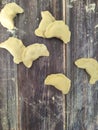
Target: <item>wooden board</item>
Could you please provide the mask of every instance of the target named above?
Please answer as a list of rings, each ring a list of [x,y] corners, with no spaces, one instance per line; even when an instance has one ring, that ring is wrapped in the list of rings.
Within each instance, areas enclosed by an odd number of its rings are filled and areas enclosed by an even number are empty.
[[[74,66],[74,61],[79,58],[84,57],[92,57],[98,60],[98,55],[97,51],[98,47],[98,28],[95,28],[95,27],[98,23],[98,1],[96,0],[81,0],[75,1],[73,0],[73,2],[68,1],[67,4],[72,6],[72,8],[68,9],[67,14],[69,17],[68,22],[70,25],[71,31],[72,33],[71,42],[68,47],[67,50],[67,73],[70,78],[71,78],[72,82],[72,87],[70,92],[68,96],[67,97],[67,105],[66,103],[67,111],[67,130],[98,130],[98,83],[97,81],[95,85],[90,85],[89,82],[89,77],[86,72],[80,69],[76,68],[75,64]],[[89,7],[90,5],[91,4],[95,4],[95,8],[94,11],[90,9],[89,11],[86,11],[86,6]]]
[[[17,29],[14,33],[8,32],[0,23],[0,42],[4,41],[10,36],[14,36],[21,39],[26,46],[27,46],[33,43],[44,43],[47,47],[50,52],[50,57],[43,57],[35,61],[30,69],[27,69],[23,64],[15,65],[12,57],[6,50],[0,49],[0,130],[66,130],[98,130],[98,82],[92,86],[88,83],[89,79],[88,75],[84,71],[79,69],[74,65],[74,61],[78,58],[83,57],[95,57],[98,61],[98,56],[97,52],[98,46],[98,37],[97,33],[98,29],[94,27],[98,24],[98,4],[97,0],[34,0],[0,0],[0,10],[7,3],[11,2],[15,2],[21,6],[25,10],[24,14],[18,15],[15,19],[15,24]],[[38,26],[41,19],[41,11],[45,10],[49,10],[53,15],[57,19],[61,19],[66,20],[66,22],[70,27],[71,33],[72,31],[71,41],[67,46],[63,45],[61,41],[55,38],[50,39],[46,39],[40,38],[35,36],[34,31]],[[58,72],[66,74],[72,81],[71,92],[66,96],[65,96],[60,92],[53,87],[47,86],[44,85],[44,80],[47,75],[53,73],[60,73]],[[92,3],[95,3],[96,5],[95,11],[87,12],[85,7]]]

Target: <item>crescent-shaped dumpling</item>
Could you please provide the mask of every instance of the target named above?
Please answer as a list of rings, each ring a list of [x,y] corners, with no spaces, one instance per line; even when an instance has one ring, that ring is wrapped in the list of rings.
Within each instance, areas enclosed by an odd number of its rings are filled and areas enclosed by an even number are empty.
[[[45,56],[49,56],[49,52],[47,48],[44,44],[36,43],[33,44],[28,46],[27,46],[24,51],[22,55],[22,60],[24,64],[27,68],[30,68],[32,65],[33,61],[34,61],[40,57]]]
[[[70,40],[71,32],[70,34],[69,27],[66,25],[65,25],[64,21],[60,20],[56,20],[58,21],[54,21],[54,22],[49,24],[46,29],[45,36],[46,38],[50,38],[55,37],[61,39],[64,43],[68,43]]]
[[[0,16],[0,21],[2,25],[6,28],[10,30],[15,28],[14,25],[14,20],[13,20],[16,15],[16,14],[21,13],[25,12],[24,11],[20,6],[13,2],[11,3],[6,4],[2,10],[1,9]]]
[[[87,70],[86,71],[90,76],[90,82],[89,80],[90,84],[95,84],[95,83],[98,79],[98,63],[95,59],[91,58],[81,58],[75,61],[75,65],[80,68]]]
[[[62,91],[63,94],[67,94],[68,93],[70,89],[71,83],[70,79],[67,78],[64,74],[60,73],[56,74],[51,74],[46,77],[45,82],[44,80],[45,85],[51,85],[58,89],[58,90]]]
[[[5,41],[1,43],[0,44],[0,48],[3,48],[10,52],[14,58],[13,57],[13,61],[17,64],[20,64],[18,63],[22,62],[22,54],[25,48],[25,47],[22,42],[22,41],[14,37],[11,37],[9,38]]]
[[[40,23],[38,28],[35,30],[35,34],[40,37],[45,37],[44,33],[45,33],[47,26],[51,23],[55,21],[55,18],[48,12],[50,11],[42,11],[41,13],[42,19]]]

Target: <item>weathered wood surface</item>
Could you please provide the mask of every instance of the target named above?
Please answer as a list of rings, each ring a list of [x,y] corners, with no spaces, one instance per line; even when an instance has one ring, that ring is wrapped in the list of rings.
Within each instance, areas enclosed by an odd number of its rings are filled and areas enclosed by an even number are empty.
[[[75,67],[77,66],[74,65],[74,61],[79,58],[84,57],[92,57],[98,60],[98,52],[97,54],[98,46],[98,28],[95,28],[95,27],[98,23],[98,1],[96,0],[72,0],[72,3],[71,0],[69,1],[67,1],[67,5],[71,5],[72,7],[73,8],[67,9],[67,16],[69,17],[68,22],[70,26],[72,34],[71,41],[67,49],[67,73],[70,78],[71,78],[72,82],[72,87],[70,92],[67,97],[67,105],[66,103],[67,111],[67,130],[98,130],[98,83],[97,81],[95,85],[91,85],[88,83],[90,78],[85,71],[82,70]],[[94,3],[96,4],[95,10],[86,11],[86,6],[88,6]]]
[[[19,109],[20,107],[19,115],[19,119],[21,123],[19,127],[23,130],[51,130],[49,129],[54,130],[54,129],[59,130],[59,129],[63,130],[65,125],[65,116],[63,112],[66,109],[63,107],[65,104],[65,100],[63,95],[52,87],[44,86],[44,80],[46,76],[47,75],[51,73],[64,72],[63,66],[64,58],[65,60],[65,55],[63,55],[63,45],[61,41],[56,39],[52,39],[48,40],[47,39],[39,38],[34,35],[34,31],[38,26],[39,23],[41,19],[41,11],[44,10],[48,10],[58,19],[62,19],[62,1],[56,0],[51,1],[49,0],[44,0],[40,1],[32,0],[27,2],[27,0],[22,0],[19,2],[22,6],[26,10],[21,22],[21,18],[20,16],[19,28],[24,31],[24,33],[21,37],[21,32],[18,33],[20,37],[26,45],[29,45],[35,42],[44,43],[48,48],[50,52],[50,56],[48,57],[43,57],[34,62],[33,66],[29,69],[26,69],[22,64],[18,66],[18,71],[19,99]],[[20,25],[23,24],[22,26]]]
[[[89,79],[85,71],[79,69],[75,67],[74,62],[77,58],[84,57],[95,57],[98,61],[98,56],[97,52],[98,46],[98,30],[95,26],[98,22],[98,4],[97,0],[63,0],[2,0],[0,4],[0,9],[7,3],[11,2],[15,2],[24,8],[24,14],[18,15],[15,20],[16,26],[18,28],[13,34],[9,32],[4,28],[0,25],[0,42],[3,41],[9,37],[14,35],[22,40],[26,46],[36,42],[43,43],[47,46],[50,52],[50,57],[43,57],[34,62],[33,66],[28,70],[22,63],[19,65],[15,65],[10,54],[6,50],[0,49],[0,130],[66,130],[98,130],[98,81],[94,86],[89,85],[88,81]],[[41,15],[40,14],[42,10],[48,10],[54,15],[56,19],[66,19],[67,24],[69,24],[72,33],[71,42],[65,47],[60,40],[54,38],[49,40],[47,39],[39,38],[34,35],[34,31],[37,27],[41,19]],[[72,85],[70,93],[66,96],[62,95],[59,91],[52,87],[44,86],[44,80],[46,76],[51,73],[57,73],[59,72],[67,74],[72,81]],[[95,3],[96,5],[95,12],[86,12],[85,6],[91,3]],[[66,18],[64,17],[66,13]]]
[[[18,121],[18,93],[17,76],[17,66],[14,64],[11,56],[6,50],[0,49],[0,130],[14,130],[18,129],[17,125]],[[6,40],[10,35],[11,37],[11,35],[5,28],[4,29],[0,23],[0,42],[2,42]],[[6,3],[8,2],[4,0],[5,1],[0,1],[0,10],[4,5]]]

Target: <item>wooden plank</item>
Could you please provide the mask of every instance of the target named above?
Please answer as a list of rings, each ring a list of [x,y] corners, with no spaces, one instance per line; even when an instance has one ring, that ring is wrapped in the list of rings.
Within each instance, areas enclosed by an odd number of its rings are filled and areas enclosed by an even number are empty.
[[[5,40],[10,36],[15,36],[19,38],[23,41],[25,45],[29,45],[35,42],[45,43],[47,46],[51,54],[49,58],[44,58],[37,60],[34,64],[31,69],[26,69],[21,63],[18,67],[18,85],[17,84],[17,66],[13,63],[11,55],[7,52],[8,51],[2,50],[0,51],[1,55],[0,60],[0,73],[2,73],[2,76],[0,78],[0,104],[1,102],[0,111],[0,129],[3,130],[16,130],[35,129],[55,129],[53,128],[59,129],[59,128],[63,130],[65,126],[65,115],[63,112],[65,109],[65,100],[63,95],[52,87],[45,87],[43,83],[46,76],[47,75],[51,73],[63,72],[64,74],[64,68],[65,55],[61,52],[63,51],[65,52],[63,45],[61,41],[56,39],[50,39],[50,40],[39,38],[34,35],[34,31],[35,29],[38,25],[41,19],[40,12],[41,14],[41,10],[50,10],[57,19],[62,19],[62,3],[57,0],[51,1],[48,0],[47,3],[45,0],[41,1],[32,0],[27,3],[27,1],[25,0],[18,1],[13,1],[15,2],[24,8],[25,12],[23,15],[19,16],[15,19],[16,23],[15,22],[17,29],[13,35],[0,25],[0,30],[1,42]],[[13,2],[12,0],[2,0],[1,3],[1,9],[6,3]],[[18,95],[17,90],[19,91],[19,98]],[[18,114],[17,112],[17,108],[19,112]],[[19,84],[19,90],[18,90],[18,86]],[[19,99],[19,103],[18,105],[18,101]]]
[[[18,130],[18,92],[17,75],[17,66],[13,63],[13,59],[9,52],[3,49],[0,49],[0,130]],[[15,34],[10,32],[0,24],[0,42],[6,41],[5,40],[9,37],[14,35]],[[4,6],[4,5],[10,2],[14,2],[11,0],[1,0],[0,3],[0,11]]]
[[[41,11],[44,10],[48,10],[54,15],[56,19],[62,19],[63,14],[62,1],[56,0],[32,0],[27,2],[27,0],[21,0],[17,2],[22,5],[25,10],[25,12],[23,16],[19,18],[18,28],[20,28],[19,32],[18,33],[18,37],[23,41],[25,45],[29,45],[36,42],[43,43],[47,46],[50,52],[50,56],[48,57],[43,57],[34,62],[33,66],[29,69],[28,69],[22,64],[21,63],[18,67],[18,78],[19,84],[18,82],[19,88],[19,121],[20,125],[19,126],[19,130],[48,130],[55,130],[53,129],[60,130],[65,130],[65,96],[62,95],[59,91],[52,87],[46,86],[44,86],[44,80],[47,74],[56,73],[60,72],[63,73],[65,72],[64,68],[65,68],[64,64],[65,58],[65,49],[61,41],[55,38],[49,39],[50,40],[37,37],[34,35],[34,31],[38,26],[39,23],[41,19]]]
[[[18,118],[17,114],[18,116],[18,108],[17,103],[18,101],[17,88],[18,90],[17,85],[17,68],[15,64],[14,64],[12,60],[12,56],[5,50],[4,49],[0,49],[0,130],[14,130],[18,129],[17,126]],[[0,42],[2,42],[6,40],[11,34],[12,33],[8,32],[7,31],[0,23]],[[5,4],[9,2],[7,0],[4,0],[0,1],[0,10],[4,5]]]
[[[74,61],[79,58],[84,57],[92,57],[97,59],[98,61],[98,52],[97,54],[98,46],[98,28],[95,28],[95,25],[98,24],[98,1],[96,0],[71,0],[73,1],[69,0],[68,2],[67,0],[67,7],[71,7],[72,8],[67,8],[67,18],[68,21],[67,21],[70,25],[71,30],[72,34],[71,42],[68,47],[67,50],[67,71],[69,78],[70,76],[72,81],[72,85],[71,92],[68,94],[67,99],[67,130],[98,130],[98,83],[97,81],[95,85],[91,85],[87,82],[89,82],[89,77],[86,72],[78,68],[74,65]],[[88,6],[94,3],[96,4],[95,11],[86,11],[86,6]]]

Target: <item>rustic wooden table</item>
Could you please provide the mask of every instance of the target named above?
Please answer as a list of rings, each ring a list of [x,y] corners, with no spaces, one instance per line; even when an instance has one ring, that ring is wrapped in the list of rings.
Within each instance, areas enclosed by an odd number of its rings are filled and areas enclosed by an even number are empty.
[[[19,38],[23,41],[26,46],[36,42],[43,43],[46,45],[50,52],[50,57],[45,57],[41,58],[34,62],[33,66],[28,70],[22,63],[18,65],[14,64],[12,57],[6,50],[0,48],[0,130],[66,130],[98,130],[98,81],[95,85],[91,85],[88,83],[89,79],[88,75],[83,70],[79,69],[74,65],[74,61],[78,58],[83,57],[92,57],[98,59],[98,27],[96,26],[98,23],[98,0],[0,0],[0,9],[2,9],[6,3],[15,2],[21,6],[25,10],[24,14],[18,15],[15,19],[15,24],[18,29],[12,33],[8,31],[0,24],[0,42],[4,41],[10,36],[14,36]],[[72,33],[71,37],[71,41],[69,44],[65,45],[59,40],[55,38],[49,39],[45,39],[34,36],[34,31],[38,26],[41,19],[41,14],[40,14],[42,10],[49,10],[53,15],[57,19],[64,19],[69,26]],[[64,73],[70,78],[72,82],[71,89],[68,95],[65,96],[60,92],[53,87],[46,86],[45,87],[43,83],[46,75],[53,73],[57,73],[59,72]],[[95,4],[95,8],[91,8],[91,4]]]

